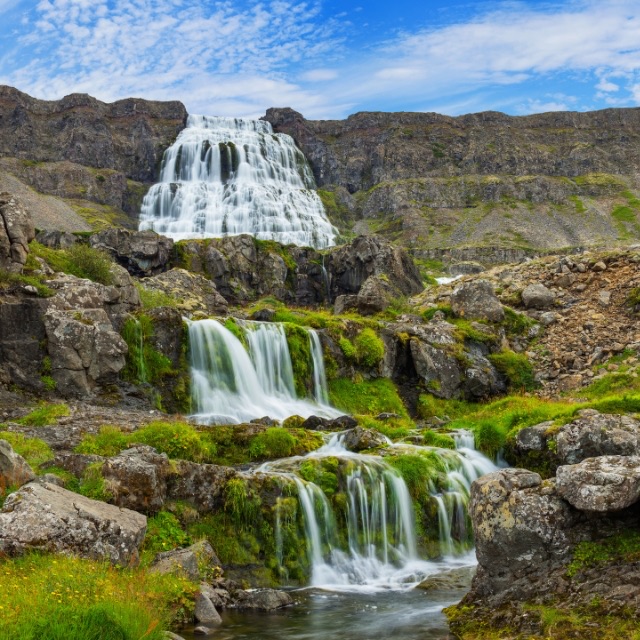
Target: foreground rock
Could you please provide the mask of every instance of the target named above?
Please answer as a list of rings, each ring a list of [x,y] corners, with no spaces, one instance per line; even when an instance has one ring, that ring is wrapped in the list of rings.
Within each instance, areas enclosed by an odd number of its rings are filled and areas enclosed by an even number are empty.
[[[29,551],[40,551],[64,553],[95,559],[105,559],[115,564],[126,566],[137,563],[139,549],[146,531],[146,517],[133,511],[90,499],[52,484],[29,483],[8,497],[0,514],[0,552],[11,556],[20,555]]]
[[[186,548],[159,553],[154,560],[150,570],[156,573],[181,575],[195,582],[213,573],[221,574],[220,562],[215,552],[208,541],[201,541]],[[208,622],[201,618],[200,622]]]
[[[29,214],[15,196],[3,191],[0,195],[0,268],[12,272],[21,272],[26,261],[29,250],[28,243],[35,238],[35,229]]]
[[[17,488],[34,479],[35,479],[35,474],[24,458],[15,452],[9,443],[5,440],[0,440],[0,494],[10,487]]]
[[[482,280],[465,283],[455,288],[451,296],[451,307],[454,314],[458,317],[482,319],[491,322],[501,322],[504,318],[504,311],[500,302],[495,294],[492,286],[489,282]]]

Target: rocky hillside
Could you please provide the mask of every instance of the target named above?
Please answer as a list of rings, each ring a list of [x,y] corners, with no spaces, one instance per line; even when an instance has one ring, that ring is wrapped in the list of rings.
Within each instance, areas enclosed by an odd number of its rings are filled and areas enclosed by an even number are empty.
[[[130,215],[137,216],[142,198],[148,187],[156,179],[163,152],[173,141],[185,124],[187,112],[180,102],[154,102],[133,98],[105,104],[85,94],[72,94],[58,101],[37,100],[11,87],[0,85],[0,189],[18,195],[33,213],[36,228],[72,231],[84,231],[118,224],[132,227]]]
[[[265,117],[277,130],[292,135],[312,165],[325,204],[343,230],[381,233],[413,249],[416,258],[447,259],[451,249],[458,249],[457,259],[478,256],[478,246],[534,251],[631,241],[640,234],[640,201],[636,198],[640,165],[640,109],[613,109],[588,113],[550,113],[516,118],[492,111],[453,118],[432,113],[358,113],[342,121],[310,121],[291,109],[269,109]],[[499,262],[506,256],[502,253],[483,255],[485,262]]]

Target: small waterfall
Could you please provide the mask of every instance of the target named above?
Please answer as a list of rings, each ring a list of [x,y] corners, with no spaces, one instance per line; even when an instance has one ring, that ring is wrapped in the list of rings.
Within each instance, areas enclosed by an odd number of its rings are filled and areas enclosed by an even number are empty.
[[[159,182],[150,189],[143,201],[140,217],[140,229],[152,229],[175,240],[226,236],[247,233],[260,239],[324,248],[335,244],[336,231],[327,218],[321,201],[314,189],[314,179],[307,161],[290,136],[273,132],[269,122],[258,120],[190,115],[185,128],[171,147],[164,154]]]
[[[244,422],[265,416],[281,421],[294,414],[304,417],[315,415],[326,417],[335,417],[341,413],[322,401],[318,403],[296,397],[293,369],[283,326],[277,323],[245,322],[238,323],[248,346],[248,352],[236,336],[215,320],[201,320],[189,323],[189,330],[192,388],[192,401],[196,420],[206,424],[230,424]],[[314,377],[323,378],[317,383],[326,390],[326,382],[321,371],[314,369]]]
[[[390,444],[390,454],[436,454],[445,469],[435,486],[425,478],[425,486],[434,501],[437,521],[432,524],[439,535],[441,560],[428,562],[420,559],[416,529],[414,505],[405,481],[394,467],[383,457],[359,454],[346,450],[342,444],[343,434],[334,434],[326,445],[306,456],[265,463],[256,472],[285,476],[295,485],[303,521],[311,574],[311,585],[334,589],[352,589],[409,588],[444,565],[469,562],[467,552],[471,549],[472,537],[467,510],[471,482],[484,474],[496,469],[492,462],[473,449],[473,435],[465,433],[455,437],[460,446],[458,451],[402,444]],[[304,465],[332,460],[339,479],[339,492],[345,496],[335,501],[303,473]],[[282,537],[276,520],[276,543],[281,545]],[[282,559],[281,547],[276,556]]]
[[[313,370],[313,396],[318,403],[328,405],[329,403],[327,383],[324,362],[324,358],[320,339],[318,334],[314,329],[309,329],[310,348]]]

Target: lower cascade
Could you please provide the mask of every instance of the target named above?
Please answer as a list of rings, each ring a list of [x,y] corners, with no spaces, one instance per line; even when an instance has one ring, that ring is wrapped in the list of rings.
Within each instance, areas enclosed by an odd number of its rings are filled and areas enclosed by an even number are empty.
[[[327,218],[321,201],[314,189],[315,183],[307,161],[290,136],[283,134],[274,134],[269,122],[258,120],[190,115],[186,127],[179,135],[176,141],[164,154],[159,182],[153,186],[144,198],[140,216],[140,229],[152,229],[175,240],[218,237],[247,233],[263,240],[274,240],[281,243],[324,248],[335,244],[336,231]]]
[[[307,418],[313,414],[329,418],[339,416],[340,412],[329,406],[321,345],[317,335],[313,329],[306,330],[312,375],[310,397],[300,399],[296,391],[296,383],[286,334],[282,324],[235,320],[236,335],[216,320],[201,320],[189,323],[189,334],[191,361],[192,399],[196,421],[207,424],[226,424],[239,423],[266,416],[281,421],[294,414]]]
[[[404,589],[415,587],[424,577],[438,572],[445,566],[471,564],[472,534],[468,521],[467,508],[471,483],[480,476],[497,468],[492,462],[473,448],[473,436],[464,433],[457,441],[458,449],[451,450],[413,445],[388,443],[388,458],[350,452],[342,445],[343,435],[337,433],[325,446],[303,457],[283,459],[261,465],[255,472],[279,476],[291,482],[295,489],[303,519],[311,586],[334,590],[355,590]],[[430,525],[436,536],[430,545],[431,561],[424,560],[425,524],[416,522],[415,502],[402,475],[391,462],[395,454],[425,456],[436,459],[441,471],[436,478],[424,478],[424,488],[434,505]],[[281,564],[287,529],[283,523],[290,517],[289,498],[279,498],[276,507],[276,536],[278,560]],[[323,468],[332,468],[338,479],[338,486],[322,485]],[[317,478],[316,482],[309,480],[311,468]],[[418,528],[424,539],[419,541]]]

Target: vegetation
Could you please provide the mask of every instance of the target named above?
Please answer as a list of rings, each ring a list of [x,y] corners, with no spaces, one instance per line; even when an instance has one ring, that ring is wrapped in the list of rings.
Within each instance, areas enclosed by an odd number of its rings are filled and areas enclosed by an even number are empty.
[[[105,563],[63,556],[33,554],[17,559],[0,561],[0,637],[24,640],[140,640],[161,640],[163,633],[171,624],[184,620],[190,615],[197,586],[180,577],[147,573],[143,570],[117,569]]]
[[[353,380],[346,377],[329,381],[329,393],[330,403],[349,414],[376,415],[383,412],[396,414],[401,417],[408,418],[408,413],[399,395],[396,387],[392,381],[386,378],[379,378],[371,380]]]
[[[74,275],[81,278],[85,278],[102,284],[109,285],[113,284],[113,274],[111,269],[113,264],[111,257],[105,252],[91,247],[85,244],[78,242],[68,249],[51,249],[33,241],[29,246],[33,255],[44,259],[54,271],[62,272]]]
[[[6,431],[0,431],[0,439],[5,440],[9,443],[16,453],[22,456],[35,472],[37,473],[41,464],[53,459],[54,455],[50,447],[43,441],[37,438],[28,437],[22,434]]]
[[[572,577],[587,569],[601,566],[620,561],[627,563],[640,561],[640,532],[633,530],[628,530],[610,537],[600,542],[582,542],[577,545],[572,560],[567,569],[567,576]]]
[[[65,403],[53,403],[41,402],[38,407],[23,417],[17,420],[17,423],[27,426],[38,427],[51,425],[56,423],[58,418],[70,415],[70,409]]]
[[[509,350],[505,350],[499,353],[489,355],[489,359],[497,370],[504,375],[507,379],[510,389],[516,391],[521,390],[528,391],[533,390],[536,386],[533,367],[526,356]]]

